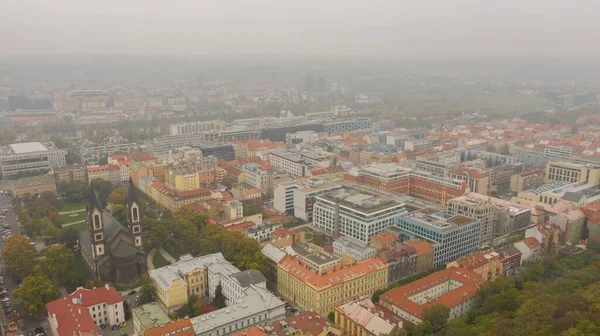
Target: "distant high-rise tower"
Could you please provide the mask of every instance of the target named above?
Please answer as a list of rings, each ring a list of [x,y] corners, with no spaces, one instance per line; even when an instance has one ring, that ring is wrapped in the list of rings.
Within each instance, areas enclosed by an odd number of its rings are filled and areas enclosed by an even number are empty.
[[[310,92],[315,92],[316,90],[316,85],[315,78],[312,76],[310,76],[306,78],[305,83],[305,91]]]

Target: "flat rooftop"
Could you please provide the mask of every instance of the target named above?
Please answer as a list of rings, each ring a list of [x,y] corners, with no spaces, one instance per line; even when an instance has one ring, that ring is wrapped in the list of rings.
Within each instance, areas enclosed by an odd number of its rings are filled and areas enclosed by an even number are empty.
[[[384,195],[355,188],[343,187],[343,188],[329,192],[318,197],[341,205],[352,209],[356,209],[363,212],[374,212],[395,206],[402,205],[402,203],[396,202],[393,198],[385,196]]]
[[[10,147],[14,154],[21,154],[37,152],[44,152],[49,150],[44,146],[44,145],[39,142],[27,142],[29,143],[24,143],[10,144],[9,147]]]
[[[425,224],[429,226],[437,227],[439,229],[448,229],[453,227],[465,225],[473,223],[478,220],[460,215],[450,217],[446,217],[445,211],[440,211],[437,209],[430,208],[426,208],[405,215],[401,215],[400,217],[409,219]]]
[[[132,315],[139,320],[141,325],[144,329],[148,329],[160,326],[165,324],[171,321],[167,314],[163,311],[158,303],[152,302],[138,307],[132,310]]]

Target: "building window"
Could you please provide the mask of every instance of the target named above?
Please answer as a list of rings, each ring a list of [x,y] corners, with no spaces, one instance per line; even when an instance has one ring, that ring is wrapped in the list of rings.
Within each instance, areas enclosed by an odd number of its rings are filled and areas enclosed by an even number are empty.
[[[94,225],[95,229],[99,229],[100,227],[100,216],[96,214],[95,216],[94,214]]]

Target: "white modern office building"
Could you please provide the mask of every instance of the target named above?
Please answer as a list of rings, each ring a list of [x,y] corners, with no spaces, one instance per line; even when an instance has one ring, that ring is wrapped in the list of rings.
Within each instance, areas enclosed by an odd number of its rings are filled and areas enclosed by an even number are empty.
[[[49,170],[53,168],[65,167],[66,163],[65,157],[66,153],[62,150],[55,147],[53,143],[49,142],[44,143],[36,142],[30,142],[28,143],[19,143],[6,146],[0,148],[0,171],[2,179],[15,177],[20,173],[28,173],[43,170]]]
[[[349,236],[365,243],[369,242],[370,237],[393,225],[399,215],[406,213],[404,204],[397,202],[391,198],[377,193],[356,188],[344,187],[316,197],[316,201],[313,208],[313,224],[318,227],[328,232],[330,232],[336,237],[340,235]]]

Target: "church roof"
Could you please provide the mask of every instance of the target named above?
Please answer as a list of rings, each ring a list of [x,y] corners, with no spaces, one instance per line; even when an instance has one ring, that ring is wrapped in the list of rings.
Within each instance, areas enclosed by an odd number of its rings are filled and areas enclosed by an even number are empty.
[[[141,251],[131,245],[127,242],[123,240],[120,240],[117,245],[113,248],[112,247],[111,254],[112,256],[121,257],[128,257],[134,254],[136,254],[140,252]]]

